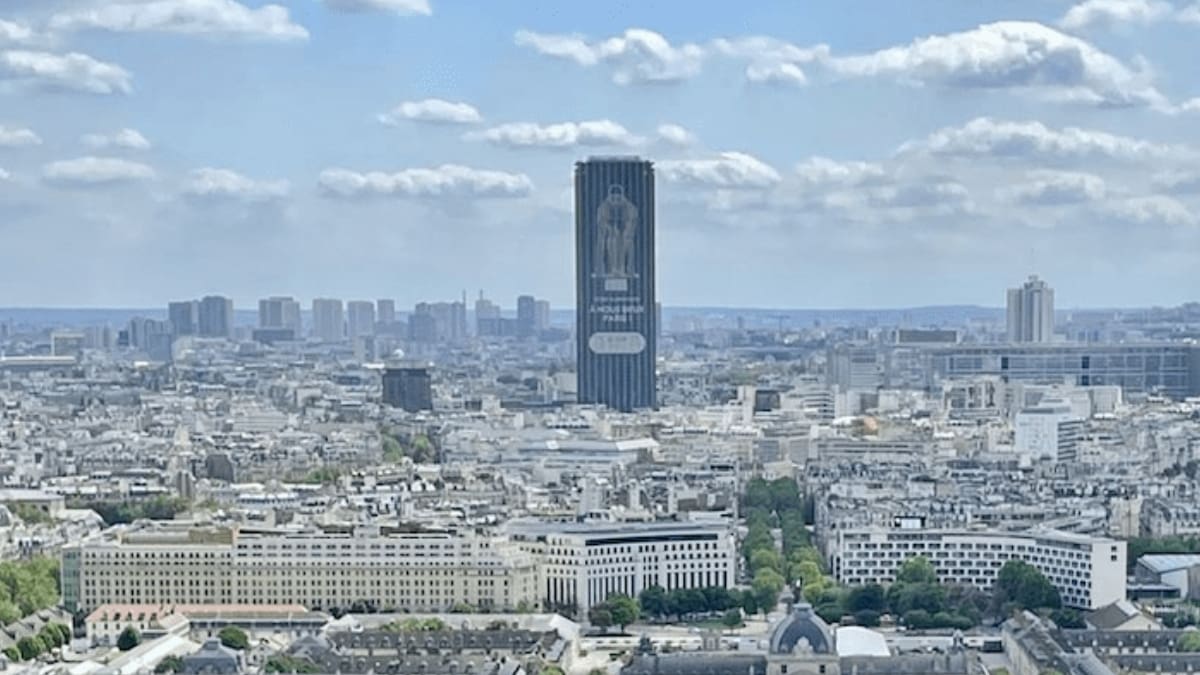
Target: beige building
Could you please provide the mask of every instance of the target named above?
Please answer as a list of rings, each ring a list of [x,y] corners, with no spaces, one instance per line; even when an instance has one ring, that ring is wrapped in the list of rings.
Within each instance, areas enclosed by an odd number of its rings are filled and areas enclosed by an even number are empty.
[[[445,532],[403,532],[373,527],[343,528],[338,531],[254,531],[172,524],[141,524],[128,528],[115,528],[104,535],[63,547],[62,590],[64,605],[73,610],[89,611],[106,604],[239,604],[262,605],[299,604],[312,609],[348,609],[357,604],[369,604],[380,610],[445,611],[463,603],[479,609],[508,610],[537,604],[538,576],[535,558],[502,539]]]

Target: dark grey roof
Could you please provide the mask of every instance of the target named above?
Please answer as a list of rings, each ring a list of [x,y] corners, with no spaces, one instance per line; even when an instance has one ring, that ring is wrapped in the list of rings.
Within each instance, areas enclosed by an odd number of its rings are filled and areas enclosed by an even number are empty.
[[[806,641],[813,654],[826,654],[834,652],[834,640],[828,625],[814,611],[810,604],[802,603],[795,606],[792,612],[777,625],[771,634],[770,654],[791,654],[802,640]]]
[[[240,659],[237,652],[222,645],[218,639],[208,639],[198,651],[182,658],[182,672],[186,675],[205,673],[238,673],[240,669]]]
[[[872,657],[866,656],[844,657],[839,660],[840,670],[843,674],[866,675],[970,675],[972,660],[963,652],[951,654],[904,654],[885,657]]]
[[[621,675],[765,675],[767,666],[766,656],[754,654],[717,653],[673,653],[637,656],[621,670]]]

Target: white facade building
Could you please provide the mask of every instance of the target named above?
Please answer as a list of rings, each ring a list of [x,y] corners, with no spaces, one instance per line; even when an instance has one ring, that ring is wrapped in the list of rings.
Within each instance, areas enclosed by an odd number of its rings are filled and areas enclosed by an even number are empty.
[[[273,605],[299,603],[311,609],[347,608],[361,601],[385,610],[444,611],[464,603],[480,609],[511,610],[521,605],[533,607],[537,599],[537,566],[534,558],[499,538],[443,533],[388,532],[372,526],[323,532],[269,531],[251,533],[219,528],[156,526],[125,529],[63,547],[62,593],[65,606],[88,611],[104,604],[234,604]]]
[[[548,608],[575,607],[583,617],[593,605],[604,602],[612,594],[620,593],[636,598],[641,591],[654,585],[668,590],[734,586],[737,579],[738,550],[733,529],[726,523],[557,523],[514,521],[507,527],[511,537],[522,549],[541,558],[540,598]]]
[[[1018,452],[1027,453],[1036,458],[1047,458],[1060,462],[1071,462],[1077,458],[1078,447],[1083,435],[1083,423],[1068,401],[1055,400],[1043,402],[1036,406],[1023,409],[1016,413],[1014,447]]]
[[[1036,276],[1030,276],[1027,282],[1020,288],[1009,289],[1007,293],[1007,332],[1009,341],[1017,343],[1045,343],[1052,342],[1054,338],[1054,290]]]
[[[1009,560],[1021,560],[1039,569],[1060,593],[1064,605],[1084,609],[1096,609],[1126,597],[1126,543],[1121,541],[1049,530],[1018,532],[914,529],[848,529],[839,531],[830,556],[831,566],[839,582],[852,585],[892,582],[900,565],[910,558],[923,556],[931,562],[941,582],[971,585],[985,591],[991,590],[1001,567]]]

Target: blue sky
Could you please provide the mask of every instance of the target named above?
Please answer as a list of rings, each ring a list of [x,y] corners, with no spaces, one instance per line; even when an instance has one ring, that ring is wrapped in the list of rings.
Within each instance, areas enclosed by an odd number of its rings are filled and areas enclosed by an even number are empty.
[[[1003,289],[1036,272],[1054,284],[1062,307],[1165,305],[1200,299],[1200,70],[1195,67],[1200,5],[1192,0],[1112,0],[1005,2],[457,2],[430,0],[7,0],[0,4],[0,306],[156,306],[174,298],[224,292],[245,307],[261,295],[395,297],[403,305],[484,291],[507,306],[526,291],[567,307],[573,302],[570,177],[573,161],[591,154],[641,154],[658,164],[659,293],[666,304],[810,307],[892,307],[955,303],[1002,304]]]

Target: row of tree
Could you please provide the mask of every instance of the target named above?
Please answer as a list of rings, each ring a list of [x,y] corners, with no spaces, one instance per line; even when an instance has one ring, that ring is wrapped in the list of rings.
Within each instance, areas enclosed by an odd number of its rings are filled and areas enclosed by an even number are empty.
[[[36,557],[25,561],[8,561],[0,562],[0,624],[8,624],[40,610],[56,605],[59,599],[59,569],[57,560],[47,557]]]
[[[178,513],[186,511],[189,507],[189,502],[184,498],[159,495],[148,499],[128,500],[71,501],[68,505],[74,508],[93,510],[109,525],[130,523],[140,519],[159,520],[173,520]]]
[[[787,583],[802,586],[806,600],[813,601],[836,589],[835,581],[823,573],[819,552],[811,544],[804,516],[804,500],[794,479],[780,478],[772,481],[756,478],[748,482],[742,501],[743,512],[746,516],[747,535],[742,544],[742,553],[751,576],[751,588],[758,608],[765,613],[774,607],[781,591]],[[771,529],[779,527],[782,553],[777,549]]]
[[[66,625],[55,623],[51,623],[43,626],[37,635],[24,637],[18,640],[16,644],[3,650],[5,657],[12,663],[31,660],[42,654],[68,643],[72,637],[71,629]]]

